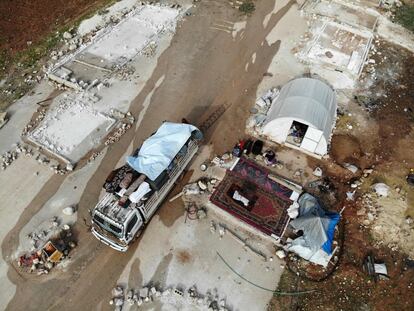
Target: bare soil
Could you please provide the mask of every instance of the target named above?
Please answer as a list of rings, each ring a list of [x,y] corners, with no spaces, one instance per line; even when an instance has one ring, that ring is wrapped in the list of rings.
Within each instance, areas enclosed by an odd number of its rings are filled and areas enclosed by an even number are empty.
[[[110,2],[107,0],[40,0],[34,2],[25,0],[4,0],[0,2],[0,51],[6,51],[12,55],[27,48],[30,41],[34,46],[40,40],[55,30],[90,12],[98,6]]]

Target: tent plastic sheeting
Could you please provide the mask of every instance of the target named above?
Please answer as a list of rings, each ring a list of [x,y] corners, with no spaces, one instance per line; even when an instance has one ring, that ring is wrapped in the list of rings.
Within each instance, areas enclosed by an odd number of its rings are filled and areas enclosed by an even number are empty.
[[[193,131],[198,131],[201,135],[201,133],[194,125],[187,124],[164,122],[157,131],[157,132],[144,141],[140,149],[137,157],[131,156],[127,157],[127,163],[135,170],[140,173],[144,174],[153,181],[165,170],[190,137]]]
[[[297,238],[291,242],[290,247],[289,245],[288,250],[297,254],[304,259],[316,264],[320,265],[324,267],[327,267],[332,255],[327,254],[327,253],[320,248],[320,249],[315,252],[310,249],[307,245],[307,244],[305,240],[302,235],[301,237]]]
[[[290,81],[282,87],[280,94],[275,103],[271,107],[268,113],[266,124],[270,123],[275,120],[282,118],[290,118],[296,120],[301,120],[322,132],[327,142],[329,142],[334,123],[336,116],[337,105],[335,92],[326,84],[318,79],[308,78],[299,78]]]
[[[331,254],[335,228],[340,219],[340,215],[335,212],[330,212],[323,209],[315,197],[305,192],[298,200],[299,206],[299,217],[291,221],[290,225],[297,230],[303,230],[303,238],[306,243],[306,247],[310,249],[312,253],[316,253],[321,249],[328,254]]]
[[[268,112],[260,133],[269,139],[281,144],[285,143],[294,120],[308,126],[300,147],[302,149],[320,156],[327,154],[333,128],[335,123],[337,112],[337,106],[336,95],[333,89],[325,83],[317,79],[311,78],[298,78],[288,82],[281,88],[279,96],[273,102]]]

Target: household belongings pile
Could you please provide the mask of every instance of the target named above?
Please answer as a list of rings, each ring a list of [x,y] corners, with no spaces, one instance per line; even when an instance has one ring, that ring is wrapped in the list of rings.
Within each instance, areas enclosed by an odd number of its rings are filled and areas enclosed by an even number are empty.
[[[314,263],[326,267],[328,264],[332,255],[332,247],[334,236],[335,228],[340,219],[340,215],[337,213],[324,210],[316,198],[308,193],[304,193],[298,200],[299,208],[299,216],[290,222],[290,225],[297,231],[301,230],[304,234],[288,243],[287,250],[296,253],[301,257]]]
[[[51,240],[47,241],[42,247],[34,251],[26,253],[18,257],[18,266],[23,270],[30,273],[37,273],[37,275],[48,274],[50,270],[66,258],[71,250],[77,246],[73,239],[72,231],[68,228],[61,231],[56,237]]]

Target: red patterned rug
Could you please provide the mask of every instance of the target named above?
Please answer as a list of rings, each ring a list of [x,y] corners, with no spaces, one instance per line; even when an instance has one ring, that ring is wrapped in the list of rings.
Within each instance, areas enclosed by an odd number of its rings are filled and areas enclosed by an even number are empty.
[[[233,215],[269,235],[273,234],[277,236],[281,236],[289,218],[287,214],[287,209],[292,203],[288,196],[293,192],[289,189],[268,179],[266,174],[266,178],[260,173],[266,173],[266,169],[248,160],[244,159],[231,171],[227,171],[226,175],[217,187],[210,199],[211,202]],[[240,201],[233,199],[233,195],[236,190],[249,200],[249,204],[246,208]],[[250,172],[250,174],[241,174],[242,170]]]

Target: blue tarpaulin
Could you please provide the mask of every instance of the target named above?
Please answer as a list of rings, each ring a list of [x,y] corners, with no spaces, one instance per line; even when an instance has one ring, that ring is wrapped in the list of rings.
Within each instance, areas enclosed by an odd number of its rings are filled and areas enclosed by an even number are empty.
[[[327,254],[331,254],[332,250],[332,244],[334,236],[335,228],[340,219],[340,215],[335,212],[331,212],[323,209],[316,198],[308,193],[304,193],[298,200],[299,206],[299,217],[291,221],[290,225],[297,230],[302,230],[304,239],[308,248],[315,252],[320,249],[324,250]]]
[[[192,132],[195,130],[199,132],[195,126],[187,124],[164,122],[157,131],[157,132],[144,141],[136,157],[131,156],[127,157],[127,162],[132,168],[138,172],[146,175],[150,179],[154,181],[168,166],[190,137]]]

